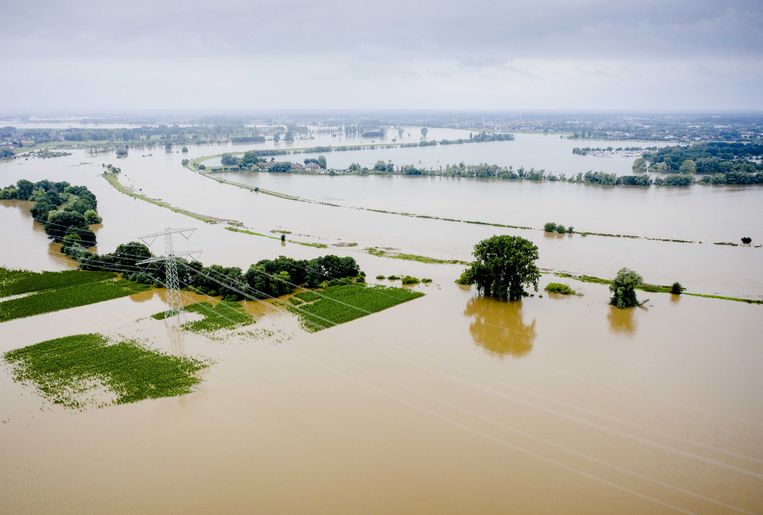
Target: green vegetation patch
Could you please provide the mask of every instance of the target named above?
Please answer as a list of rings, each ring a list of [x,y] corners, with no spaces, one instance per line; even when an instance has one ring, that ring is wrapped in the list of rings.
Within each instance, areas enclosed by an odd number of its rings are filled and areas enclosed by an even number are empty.
[[[0,322],[52,312],[95,303],[131,295],[146,290],[148,286],[121,279],[110,280],[77,284],[51,290],[47,290],[27,296],[0,302]]]
[[[681,291],[683,295],[707,298],[732,301],[753,304],[763,304],[763,300],[700,293],[685,292],[683,286],[681,286]],[[613,281],[608,279],[585,275],[576,275],[559,272],[554,274],[561,277],[585,282],[610,285]],[[674,285],[657,285],[646,283],[641,283],[634,288],[636,289],[649,292],[660,293],[669,293],[674,294]]]
[[[168,355],[145,348],[132,341],[123,341],[111,344],[104,336],[97,334],[83,334],[50,340],[12,351],[4,355],[6,361],[14,366],[13,373],[14,380],[34,385],[44,397],[53,402],[69,408],[82,408],[86,404],[81,399],[87,393],[103,388],[116,395],[115,404],[129,403],[151,398],[167,397],[189,393],[200,380],[196,373],[207,366],[203,362],[193,359]]]
[[[0,297],[16,295],[77,285],[101,281],[115,277],[112,272],[101,272],[74,270],[55,272],[46,271],[42,272],[35,272],[23,270],[16,270],[0,267]]]
[[[252,324],[256,321],[249,314],[245,312],[240,302],[222,301],[213,305],[207,302],[202,302],[189,305],[184,308],[187,311],[200,314],[204,317],[202,320],[184,323],[182,327],[193,332],[211,332],[222,329],[230,329]]]
[[[389,249],[385,249],[376,247],[366,248],[366,252],[374,256],[413,261],[430,264],[455,264],[468,265],[469,263],[464,261],[452,259],[439,259],[426,256],[396,252]]]
[[[318,294],[313,291],[308,290],[297,294],[294,296],[304,302],[312,302],[317,300],[321,298]]]
[[[568,285],[563,283],[551,282],[545,288],[546,292],[553,293],[564,295],[576,295],[577,291],[572,288]]]
[[[348,285],[332,286],[320,291],[320,295],[314,294],[317,300],[298,306],[290,306],[289,309],[300,316],[306,329],[314,332],[341,324],[422,296],[423,293],[407,289],[381,286],[367,286],[355,284]]]
[[[203,319],[184,323],[181,328],[194,332],[208,333],[224,329],[231,329],[252,324],[256,321],[249,314],[245,312],[240,302],[232,301],[222,301],[215,304],[207,302],[194,303],[184,307],[185,311],[202,315]],[[162,320],[171,316],[173,311],[164,311],[151,316],[158,320]]]

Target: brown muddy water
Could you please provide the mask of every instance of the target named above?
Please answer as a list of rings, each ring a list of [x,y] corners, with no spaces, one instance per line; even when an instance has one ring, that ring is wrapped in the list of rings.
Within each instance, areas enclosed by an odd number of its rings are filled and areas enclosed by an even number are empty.
[[[89,332],[137,338],[153,348],[212,360],[194,394],[84,411],[68,411],[45,402],[33,389],[13,382],[6,364],[0,369],[0,513],[270,512],[335,513],[675,512],[763,512],[763,435],[761,305],[639,292],[645,309],[619,310],[609,307],[607,286],[569,281],[583,296],[532,296],[514,304],[491,301],[452,283],[463,267],[378,258],[362,253],[362,246],[387,245],[428,256],[467,258],[471,245],[486,235],[509,232],[528,236],[540,246],[541,265],[608,277],[627,264],[654,282],[680,281],[694,290],[763,296],[759,249],[579,237],[547,238],[542,232],[514,231],[393,216],[286,201],[214,182],[179,167],[181,155],[158,153],[148,159],[134,152],[124,161],[76,154],[68,158],[0,164],[1,183],[47,178],[87,185],[96,193],[104,225],[97,231],[100,251],[169,225],[200,228],[185,248],[204,249],[203,261],[242,266],[280,253],[307,258],[329,252],[355,256],[368,276],[409,274],[433,279],[425,297],[320,333],[307,334],[290,314],[253,302],[246,307],[258,318],[252,332],[219,341],[174,329],[171,324],[148,317],[167,308],[159,291],[0,324],[0,352],[56,337]],[[215,216],[234,218],[263,233],[278,228],[311,235],[317,241],[358,241],[357,248],[314,249],[230,232],[120,194],[98,176],[101,161],[122,165],[125,182],[177,206]],[[71,266],[50,244],[19,203],[0,202],[0,226],[8,243],[0,255],[0,265],[52,270]],[[709,190],[691,188],[683,201],[657,202],[682,230],[692,229],[702,201],[730,217],[727,224],[748,223],[749,214],[730,199],[713,203]],[[422,189],[420,209],[449,207]],[[638,233],[660,232],[660,227],[623,216]],[[580,204],[574,200],[556,221],[567,223]],[[714,226],[695,229],[713,238],[726,231]],[[749,189],[754,202],[763,190]],[[485,206],[501,206],[497,196]],[[542,204],[543,195],[526,193]]]

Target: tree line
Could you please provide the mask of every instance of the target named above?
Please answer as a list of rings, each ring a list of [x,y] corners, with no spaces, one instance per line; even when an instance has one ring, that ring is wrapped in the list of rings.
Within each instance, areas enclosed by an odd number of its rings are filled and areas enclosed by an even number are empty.
[[[97,201],[95,196],[86,186],[74,186],[66,182],[53,182],[45,179],[36,183],[23,179],[16,183],[0,190],[0,199],[15,199],[29,201],[33,203],[30,210],[35,220],[44,224],[44,230],[50,238],[67,246],[75,244],[84,247],[90,247],[96,245],[96,237],[94,232],[90,229],[90,225],[100,223],[101,219],[97,212]]]

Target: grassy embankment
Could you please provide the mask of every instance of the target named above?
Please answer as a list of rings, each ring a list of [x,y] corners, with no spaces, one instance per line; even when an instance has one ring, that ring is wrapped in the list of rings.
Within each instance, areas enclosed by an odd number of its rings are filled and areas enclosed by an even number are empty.
[[[255,321],[249,314],[245,312],[240,302],[234,302],[223,301],[214,304],[207,302],[201,302],[188,305],[184,307],[185,311],[199,314],[203,316],[201,320],[186,322],[181,327],[186,330],[199,333],[210,333],[218,330],[238,328],[247,325],[253,324]],[[170,311],[164,311],[151,316],[159,321],[172,315]]]
[[[167,202],[138,193],[119,182],[117,174],[108,171],[103,173],[103,177],[119,192],[129,196],[158,206],[195,219],[211,224],[224,223],[228,224],[225,228],[230,231],[276,240],[280,240],[280,237],[249,230],[242,228],[243,223],[236,220],[224,219],[195,212],[174,206]],[[300,245],[318,248],[328,248],[327,244],[291,240],[287,241]]]
[[[76,271],[56,272],[34,272],[11,270],[0,268],[0,295],[7,296],[28,293],[28,295],[0,302],[0,322],[47,313],[100,302],[130,295],[147,290],[148,286],[117,278],[116,274],[105,272]]]
[[[382,257],[419,262],[429,264],[450,264],[469,265],[470,263],[465,261],[452,259],[441,259],[420,255],[401,253],[394,250],[376,247],[373,247],[364,249],[366,252],[377,257]]]
[[[116,397],[113,401],[100,403],[98,405],[131,403],[145,399],[174,396],[189,393],[200,380],[196,373],[208,365],[198,360],[168,355],[145,348],[132,341],[109,342],[104,336],[97,334],[83,334],[50,340],[8,352],[4,356],[5,360],[13,366],[13,380],[34,385],[46,399],[69,408],[83,408],[88,404],[83,398],[88,394],[102,389]]]
[[[240,222],[210,216],[183,209],[172,205],[162,200],[152,198],[137,192],[126,186],[121,183],[118,178],[118,174],[106,171],[102,174],[106,181],[119,192],[129,196],[173,211],[196,219],[206,223],[214,224],[219,223],[228,223],[239,224]]]
[[[229,225],[224,228],[229,231],[244,234],[276,240],[281,240],[281,238],[279,237],[250,230],[239,227],[235,227]],[[299,245],[317,248],[328,248],[328,245],[322,243],[312,242],[299,241],[295,240],[287,240],[291,243],[294,243]]]
[[[754,304],[763,304],[763,300],[752,299],[701,293],[696,293],[684,291],[681,295],[693,296],[697,297],[724,300]],[[555,275],[561,277],[589,283],[602,284],[608,285],[612,283],[612,280],[588,275],[575,275],[556,271]],[[657,285],[644,283],[637,286],[636,289],[649,292],[660,293],[671,293],[671,286],[667,285]]]
[[[290,300],[291,304],[288,309],[300,316],[304,328],[309,331],[314,332],[357,319],[362,317],[420,297],[425,294],[408,289],[380,286],[368,286],[356,284],[331,286],[316,292],[308,291],[296,294]]]

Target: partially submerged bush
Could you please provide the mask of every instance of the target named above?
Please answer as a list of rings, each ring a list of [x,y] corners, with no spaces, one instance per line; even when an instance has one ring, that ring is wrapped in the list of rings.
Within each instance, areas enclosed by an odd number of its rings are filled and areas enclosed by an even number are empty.
[[[630,307],[639,306],[640,304],[636,296],[635,290],[642,282],[642,277],[634,271],[627,268],[622,268],[617,274],[615,278],[610,285],[610,289],[613,295],[609,303],[621,309]]]
[[[376,278],[378,280],[384,280],[385,278],[385,276],[383,275],[377,275]]]
[[[417,277],[409,276],[407,275],[402,278],[402,284],[405,285],[413,285],[421,283],[420,279],[416,278]]]
[[[577,294],[576,290],[575,290],[568,285],[563,283],[552,282],[548,284],[545,288],[545,290],[551,293],[555,293],[563,295],[575,295]]]
[[[752,241],[751,237],[742,237],[741,240],[743,244],[750,244]]]
[[[563,234],[566,233],[570,233],[574,232],[574,228],[572,226],[566,227],[562,224],[555,223],[551,222],[544,223],[544,231],[546,232]]]
[[[678,282],[674,282],[671,287],[671,293],[675,295],[679,295],[686,289]]]

